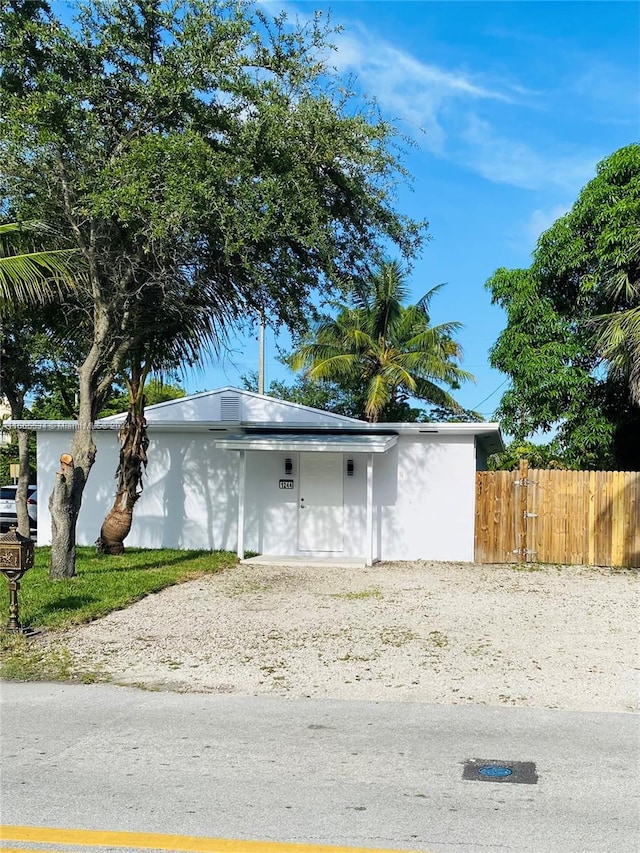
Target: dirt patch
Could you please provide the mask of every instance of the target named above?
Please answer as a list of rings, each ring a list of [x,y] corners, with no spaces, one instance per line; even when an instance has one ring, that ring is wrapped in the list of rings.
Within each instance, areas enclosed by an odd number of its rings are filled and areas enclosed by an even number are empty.
[[[58,634],[54,640],[68,647],[77,668],[99,672],[114,682],[158,689],[251,695],[514,705],[597,711],[631,711],[639,709],[640,646],[637,572],[562,566],[505,566],[423,562],[382,564],[364,570],[310,566],[242,566],[166,590],[96,622]]]

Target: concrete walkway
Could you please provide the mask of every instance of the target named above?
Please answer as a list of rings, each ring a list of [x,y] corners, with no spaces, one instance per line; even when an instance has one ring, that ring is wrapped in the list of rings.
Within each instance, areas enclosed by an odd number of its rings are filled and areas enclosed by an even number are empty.
[[[279,556],[260,555],[240,561],[244,564],[260,566],[271,566],[275,565],[288,567],[309,566],[317,567],[350,568],[366,568],[366,562],[365,557],[349,558],[310,557],[304,556]]]

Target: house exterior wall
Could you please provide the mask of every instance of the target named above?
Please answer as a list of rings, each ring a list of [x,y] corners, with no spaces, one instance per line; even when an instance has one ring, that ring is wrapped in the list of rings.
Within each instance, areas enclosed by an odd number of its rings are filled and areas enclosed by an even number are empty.
[[[300,453],[247,452],[247,495],[245,529],[245,549],[268,555],[290,555],[326,556],[332,552],[325,551],[298,551],[298,521],[300,497]],[[344,454],[344,546],[339,555],[358,557],[364,554],[364,536],[366,528],[365,508],[366,504],[366,460],[364,454]],[[284,461],[286,457],[293,459],[292,490],[279,490],[279,479],[285,478]],[[355,459],[354,476],[346,476],[346,457]]]
[[[235,550],[237,541],[238,475],[238,455],[215,449],[212,437],[199,433],[151,433],[148,452],[149,462],[144,479],[144,490],[135,508],[132,530],[126,541],[126,545],[151,548],[169,547],[214,550]],[[115,493],[115,473],[118,461],[118,444],[116,431],[101,431],[94,434],[98,452],[85,489],[77,529],[77,544],[92,545],[98,537],[101,524],[113,501]],[[50,516],[47,502],[52,490],[60,454],[69,451],[69,434],[40,432],[38,436],[38,480],[40,500],[38,530],[38,545],[49,544],[51,536]]]
[[[472,436],[401,435],[396,446],[374,462],[374,507],[378,520],[374,554],[384,561],[424,559],[462,561],[473,561],[474,541],[475,465],[474,441]]]
[[[476,471],[483,471],[487,470],[488,455],[485,449],[480,441],[476,437],[475,441],[476,455]]]
[[[474,436],[400,435],[397,445],[384,454],[374,452],[374,558],[385,560],[435,559],[473,561],[473,541],[476,462]],[[126,541],[127,546],[217,549],[235,550],[237,546],[239,467],[238,453],[215,448],[213,434],[190,432],[155,432],[151,429],[144,489],[135,509],[132,530]],[[247,451],[247,473],[245,499],[245,550],[268,555],[328,556],[328,552],[298,552],[299,454],[276,451]],[[99,430],[95,435],[98,453],[85,490],[77,531],[77,544],[90,545],[98,538],[101,523],[113,502],[118,454],[117,432]],[[344,454],[344,546],[339,556],[362,557],[366,552],[366,479],[367,453]],[[69,451],[70,433],[41,431],[38,435],[39,522],[38,545],[50,544],[50,519],[48,505],[60,454]],[[284,458],[292,457],[294,489],[279,489],[279,480],[285,478]],[[346,457],[354,459],[354,476],[346,476]]]
[[[115,482],[114,478],[117,462],[117,436],[115,432],[95,434],[94,439],[98,448],[97,456],[84,492],[77,531],[77,545],[92,544],[98,538],[101,522],[109,506],[109,497],[113,500]],[[61,454],[71,452],[72,431],[38,431],[37,437],[38,501],[38,526],[37,545],[47,545],[51,543],[51,519],[48,502],[54,486],[56,472],[60,466],[59,461]]]

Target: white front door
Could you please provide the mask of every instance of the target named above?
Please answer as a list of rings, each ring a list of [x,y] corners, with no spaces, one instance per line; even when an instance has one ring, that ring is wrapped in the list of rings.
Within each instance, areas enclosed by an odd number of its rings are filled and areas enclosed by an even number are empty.
[[[317,452],[302,452],[300,456],[300,472],[298,548],[303,551],[343,551],[344,512],[343,507],[343,458],[341,453]]]

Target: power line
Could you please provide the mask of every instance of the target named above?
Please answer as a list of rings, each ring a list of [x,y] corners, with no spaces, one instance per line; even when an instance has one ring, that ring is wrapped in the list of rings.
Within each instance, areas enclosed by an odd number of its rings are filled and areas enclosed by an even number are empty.
[[[506,384],[510,381],[510,377],[507,377],[495,390],[488,395],[478,404],[472,409],[477,411],[481,405],[482,405]]]

